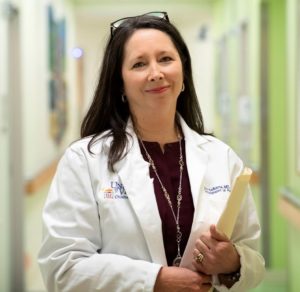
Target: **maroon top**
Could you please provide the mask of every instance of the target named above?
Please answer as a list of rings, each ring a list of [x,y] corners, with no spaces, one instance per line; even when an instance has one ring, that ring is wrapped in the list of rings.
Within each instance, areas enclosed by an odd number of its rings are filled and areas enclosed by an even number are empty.
[[[163,153],[158,142],[147,142],[143,141],[143,142],[155,165],[159,176],[171,199],[174,212],[176,217],[177,211],[177,198],[180,174],[179,165],[179,158],[180,150],[179,143],[177,142],[165,144]],[[168,264],[170,267],[177,254],[176,229],[176,224],[170,207],[165,197],[160,184],[151,166],[150,167],[150,177],[154,179],[154,189],[157,203],[162,223],[162,228],[165,252]],[[189,179],[186,165],[185,144],[184,138],[181,141],[184,165],[182,180],[182,198],[180,211],[179,222],[182,234],[181,245],[180,243],[181,256],[183,255],[190,233],[194,212],[194,208]],[[141,151],[145,160],[148,161],[145,151],[141,144],[140,146]]]

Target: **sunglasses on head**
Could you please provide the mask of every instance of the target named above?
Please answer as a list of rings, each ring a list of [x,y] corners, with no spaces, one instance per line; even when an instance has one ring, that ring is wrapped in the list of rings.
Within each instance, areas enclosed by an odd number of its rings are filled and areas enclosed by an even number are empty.
[[[113,36],[116,29],[125,21],[129,19],[138,17],[143,16],[153,16],[159,18],[168,22],[169,22],[169,18],[167,14],[167,12],[159,12],[153,11],[155,12],[151,12],[144,14],[136,16],[127,17],[119,19],[115,21],[110,24],[111,33],[111,37]]]

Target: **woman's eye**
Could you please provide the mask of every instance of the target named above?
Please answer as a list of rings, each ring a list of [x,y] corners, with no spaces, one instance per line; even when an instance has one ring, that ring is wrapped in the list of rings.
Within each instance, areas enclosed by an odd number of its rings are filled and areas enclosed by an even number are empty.
[[[162,62],[168,62],[172,61],[172,58],[168,56],[164,56],[166,57],[163,57],[159,60]]]
[[[144,66],[146,64],[142,62],[138,62],[134,64],[133,67],[134,68],[139,68]]]

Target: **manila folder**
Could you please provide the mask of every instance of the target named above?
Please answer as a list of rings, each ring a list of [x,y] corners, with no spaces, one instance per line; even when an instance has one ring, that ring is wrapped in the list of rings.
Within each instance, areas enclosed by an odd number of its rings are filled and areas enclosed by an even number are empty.
[[[218,231],[222,232],[229,238],[231,237],[234,226],[243,200],[245,195],[247,186],[250,180],[252,174],[252,170],[246,167],[242,172],[236,179],[232,190],[227,201],[225,208],[218,221],[216,226]]]

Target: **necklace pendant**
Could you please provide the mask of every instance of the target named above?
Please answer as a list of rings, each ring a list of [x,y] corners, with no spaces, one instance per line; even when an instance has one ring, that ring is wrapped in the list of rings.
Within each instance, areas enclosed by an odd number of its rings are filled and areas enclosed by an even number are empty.
[[[173,266],[178,267],[179,267],[179,266],[181,262],[182,257],[181,256],[177,256],[173,261]]]

